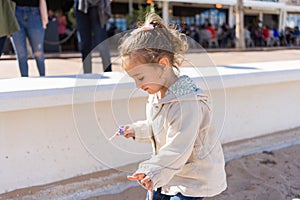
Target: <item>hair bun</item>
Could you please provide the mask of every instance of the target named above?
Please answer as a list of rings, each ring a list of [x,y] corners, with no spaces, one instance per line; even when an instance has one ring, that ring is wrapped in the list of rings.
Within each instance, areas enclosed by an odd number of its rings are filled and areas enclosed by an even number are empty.
[[[118,47],[122,56],[133,54],[137,52],[143,56],[147,62],[153,61],[152,56],[158,58],[162,55],[168,55],[171,61],[172,66],[179,67],[183,60],[181,54],[185,53],[188,48],[188,45],[186,36],[175,29],[166,24],[162,18],[158,15],[154,13],[147,14],[144,23],[137,23],[142,26],[140,26],[132,32],[134,34],[127,35],[121,40],[122,44]]]

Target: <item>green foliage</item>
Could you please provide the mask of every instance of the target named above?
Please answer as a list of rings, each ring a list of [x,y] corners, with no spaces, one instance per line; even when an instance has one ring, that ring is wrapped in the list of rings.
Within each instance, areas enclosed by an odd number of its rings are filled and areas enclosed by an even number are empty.
[[[160,13],[155,12],[155,10],[154,3],[148,4],[145,6],[143,6],[142,2],[143,2],[142,0],[138,0],[138,9],[133,9],[133,11],[132,15],[129,15],[126,17],[127,21],[127,27],[137,26],[136,22],[143,22],[145,19],[146,14],[154,12],[158,14]]]

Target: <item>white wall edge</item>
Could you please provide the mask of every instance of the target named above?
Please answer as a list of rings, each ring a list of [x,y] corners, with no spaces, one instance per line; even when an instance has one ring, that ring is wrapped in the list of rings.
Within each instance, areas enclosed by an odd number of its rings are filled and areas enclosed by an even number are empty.
[[[58,88],[54,88],[48,87],[44,89],[34,89],[30,90],[7,92],[9,91],[0,92],[0,112],[6,112],[11,111],[58,106],[105,101],[126,99],[128,94],[134,93],[131,97],[137,98],[142,97],[146,98],[147,94],[144,92],[136,90],[132,81],[128,81],[124,83],[108,83],[100,84],[94,81],[89,83],[90,79],[85,79],[86,83],[82,81],[83,86],[73,87],[77,84],[75,78],[71,80],[73,85],[68,84],[64,87]],[[298,69],[293,69],[269,71],[257,71],[249,73],[231,74],[233,73],[218,76],[198,77],[191,77],[202,89],[203,87],[204,91],[208,84],[210,90],[214,90],[234,88],[278,83],[296,81],[300,80],[300,68]],[[17,78],[15,79],[6,79],[5,84],[15,85],[15,82],[22,85],[22,83],[31,82],[30,84],[38,84],[40,79],[34,78]],[[64,82],[64,77],[56,79],[52,81],[60,81]],[[124,74],[118,74],[118,80],[121,79]],[[116,84],[118,88],[115,90]],[[206,82],[204,84],[203,78]],[[0,80],[0,86],[1,84],[2,80]]]

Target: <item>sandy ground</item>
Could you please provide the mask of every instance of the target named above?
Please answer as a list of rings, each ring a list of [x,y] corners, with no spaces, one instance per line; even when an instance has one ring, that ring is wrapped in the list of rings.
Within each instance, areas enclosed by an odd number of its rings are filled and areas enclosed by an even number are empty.
[[[300,198],[300,145],[296,145],[288,148],[267,152],[266,151],[261,153],[244,157],[240,159],[232,160],[226,164],[226,168],[228,180],[228,188],[225,192],[218,196],[213,198],[207,198],[210,200],[223,200],[227,199],[238,200],[289,200],[297,198]]]
[[[227,199],[236,200],[291,200],[300,198],[300,145],[295,145],[290,147],[273,151],[267,151],[260,153],[243,157],[239,159],[232,160],[226,163],[226,167],[228,186],[227,190],[215,197],[211,198],[204,198],[207,200],[229,200]],[[145,199],[145,190],[139,187],[135,187],[127,190],[123,193],[92,198],[88,200],[140,200]]]

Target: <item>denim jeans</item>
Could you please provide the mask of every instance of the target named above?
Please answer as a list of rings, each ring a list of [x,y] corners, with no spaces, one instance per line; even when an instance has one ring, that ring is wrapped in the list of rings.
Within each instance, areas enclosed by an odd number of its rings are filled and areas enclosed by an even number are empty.
[[[103,67],[104,72],[111,71],[111,67],[110,52],[107,44],[105,40],[107,39],[106,26],[101,27],[98,14],[98,6],[89,7],[87,13],[82,12],[77,9],[78,1],[75,5],[75,15],[77,23],[77,29],[78,29],[81,41],[81,45],[80,49],[81,49],[82,58],[84,73],[92,73],[92,65],[91,61],[92,57],[91,52],[95,48],[100,51],[100,55],[102,59]]]
[[[153,189],[153,200],[203,200],[203,198],[201,197],[190,197],[184,196],[180,193],[179,193],[175,195],[170,196],[170,195],[161,194],[161,188],[158,188],[157,191],[154,191]],[[149,190],[147,194],[146,200],[149,200]]]
[[[29,42],[31,46],[35,60],[36,60],[37,65],[40,76],[45,76],[44,48],[44,34],[45,30],[43,29],[42,24],[39,8],[37,7],[25,7],[17,6],[15,12],[17,20],[19,24],[20,30],[14,33],[11,39],[15,53],[17,57],[18,62],[21,76],[25,77],[28,76],[28,57],[26,43],[26,37],[28,37]]]

